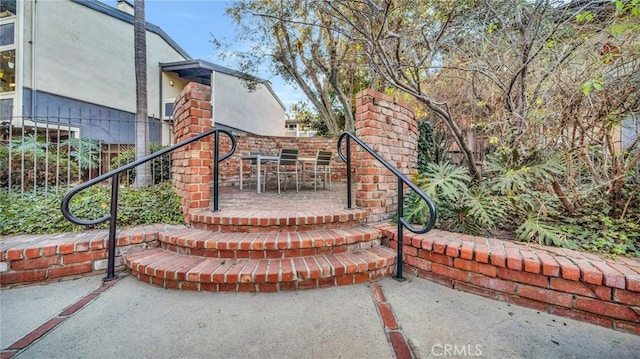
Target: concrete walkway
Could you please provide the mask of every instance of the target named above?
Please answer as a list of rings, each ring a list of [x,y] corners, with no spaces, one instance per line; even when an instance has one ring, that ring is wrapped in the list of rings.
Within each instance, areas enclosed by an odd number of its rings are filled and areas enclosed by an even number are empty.
[[[220,293],[167,290],[147,285],[127,276],[104,288],[99,276],[0,291],[0,341],[3,358],[392,358],[480,357],[485,358],[637,358],[640,351],[640,337],[495,301],[444,287],[418,278],[407,276],[407,281],[399,282],[386,278],[375,283],[304,291],[269,293]]]

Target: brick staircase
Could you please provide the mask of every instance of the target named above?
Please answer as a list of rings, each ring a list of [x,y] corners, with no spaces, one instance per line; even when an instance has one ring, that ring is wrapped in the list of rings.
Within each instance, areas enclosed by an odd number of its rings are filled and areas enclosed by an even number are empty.
[[[332,190],[288,192],[279,195],[273,190],[258,195],[250,190],[221,189],[221,212],[200,211],[189,215],[190,226],[157,224],[118,230],[116,256],[116,270],[121,273],[127,271],[140,280],[162,287],[206,291],[242,291],[263,292],[326,287],[364,282],[395,273],[397,238],[394,225],[383,221],[364,225],[365,210],[344,210],[344,186]],[[640,336],[640,261],[634,258],[608,258],[581,252],[433,230],[427,234],[417,235],[405,232],[404,243],[405,272],[454,288],[498,300],[635,334]],[[108,230],[92,230],[84,232],[0,237],[0,289],[105,272]]]
[[[345,210],[340,207],[324,207],[313,210],[305,209],[290,210],[276,207],[269,210],[257,210],[253,207],[237,208],[218,212],[202,211],[190,215],[190,227],[170,227],[158,232],[158,247],[130,253],[123,255],[123,260],[133,276],[144,282],[167,288],[206,291],[272,292],[282,290],[308,289],[365,282],[393,274],[396,255],[394,251],[380,245],[380,231],[363,225],[366,214],[364,210]]]

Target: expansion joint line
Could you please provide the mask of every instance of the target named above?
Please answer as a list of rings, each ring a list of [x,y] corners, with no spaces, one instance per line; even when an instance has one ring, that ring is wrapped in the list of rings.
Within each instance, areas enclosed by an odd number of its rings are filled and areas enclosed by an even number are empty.
[[[58,314],[44,323],[1,351],[0,352],[0,359],[9,359],[13,357],[30,346],[42,337],[55,329],[59,325],[65,321],[93,301],[119,281],[116,279],[104,283],[98,288],[89,293],[64,309]]]
[[[412,351],[408,344],[404,334],[399,326],[392,308],[385,298],[382,288],[378,282],[372,282],[370,287],[377,311],[382,321],[387,338],[391,345],[396,358],[397,359],[413,359],[418,358]]]

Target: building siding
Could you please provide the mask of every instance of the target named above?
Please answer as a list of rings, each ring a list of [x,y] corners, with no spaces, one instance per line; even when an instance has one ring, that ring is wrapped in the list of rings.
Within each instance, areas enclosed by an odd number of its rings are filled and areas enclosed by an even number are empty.
[[[36,86],[37,90],[130,112],[136,112],[133,31],[133,25],[129,23],[71,1],[53,1],[51,2],[38,2],[38,14],[36,23],[37,39],[35,46],[35,60]],[[160,108],[157,100],[160,95],[159,63],[163,61],[181,61],[186,59],[178,53],[158,35],[147,31],[147,70],[149,114],[160,117]],[[34,88],[31,79],[31,65],[25,62],[25,78],[24,86]],[[30,59],[31,46],[25,42],[25,59]]]
[[[53,131],[59,126],[65,127],[70,126],[79,132],[80,138],[100,141],[104,144],[135,144],[135,114],[95,104],[88,103],[43,92],[39,92],[37,98],[35,109],[36,113],[35,119],[41,128],[49,128]],[[161,123],[159,119],[150,118],[149,127],[150,143],[161,144]],[[32,91],[26,87],[24,95],[26,101],[31,102]],[[25,117],[31,118],[31,108],[24,108]]]
[[[221,73],[215,72],[212,89],[213,93],[213,104],[214,122],[226,125],[249,132],[266,136],[285,136],[285,111],[277,100],[264,85],[258,84],[255,91],[249,91],[240,78]]]

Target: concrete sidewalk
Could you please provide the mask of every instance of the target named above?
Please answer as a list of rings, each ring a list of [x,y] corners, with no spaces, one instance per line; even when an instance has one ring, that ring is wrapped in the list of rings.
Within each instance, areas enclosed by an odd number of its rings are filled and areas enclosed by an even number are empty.
[[[412,356],[418,358],[459,357],[514,358],[637,358],[640,351],[640,337],[495,301],[444,287],[419,278],[407,276],[409,280],[399,283],[388,277],[375,283],[304,291],[269,293],[220,293],[167,290],[142,283],[131,277],[124,277],[103,292],[92,295],[102,285],[100,276],[61,282],[0,291],[0,341],[3,351],[2,357],[25,358],[388,358]],[[58,325],[23,349],[5,350],[48,321]],[[398,350],[389,339],[400,337],[408,344],[409,351]],[[81,303],[74,306],[83,297],[87,304],[75,312],[68,310],[61,316],[67,307],[79,308]],[[390,319],[381,307],[390,307],[392,315]],[[396,319],[398,329],[388,325]]]

